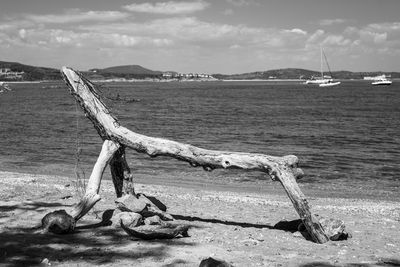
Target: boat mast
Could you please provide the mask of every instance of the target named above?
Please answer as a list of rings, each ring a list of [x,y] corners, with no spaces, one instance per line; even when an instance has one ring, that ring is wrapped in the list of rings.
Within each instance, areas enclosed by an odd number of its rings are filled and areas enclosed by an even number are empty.
[[[325,59],[329,72],[329,73],[331,77],[332,78],[333,78],[329,64],[326,56],[323,50],[321,50]]]
[[[320,55],[321,53],[320,58],[320,67],[321,79],[324,79],[323,70],[323,53],[322,46],[320,46]]]

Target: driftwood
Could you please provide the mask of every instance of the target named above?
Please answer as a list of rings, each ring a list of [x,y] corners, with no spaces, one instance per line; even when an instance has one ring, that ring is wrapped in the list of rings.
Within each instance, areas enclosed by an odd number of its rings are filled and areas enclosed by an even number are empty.
[[[219,259],[215,259],[211,257],[208,258],[204,259],[200,262],[200,263],[198,267],[232,267],[234,266],[225,261]]]
[[[209,150],[165,139],[146,136],[134,132],[120,125],[118,121],[110,112],[99,96],[93,84],[79,73],[67,67],[63,67],[61,73],[72,94],[83,109],[86,115],[92,122],[96,130],[103,140],[109,140],[117,147],[113,153],[121,147],[130,147],[138,152],[147,154],[151,157],[161,156],[169,156],[188,163],[194,167],[200,166],[209,171],[217,168],[232,169],[257,170],[267,173],[273,180],[277,180],[282,184],[313,241],[320,243],[328,242],[329,238],[319,221],[311,212],[307,201],[295,180],[303,175],[302,170],[297,167],[298,158],[293,155],[278,157],[261,154]],[[86,212],[98,201],[98,185],[101,178],[96,177],[88,191],[85,198],[75,210],[73,216],[79,219]],[[117,195],[121,194],[121,186],[119,180],[125,179],[121,173],[113,178],[116,189]],[[101,165],[95,173],[99,175],[103,171],[105,166]],[[114,158],[111,162],[118,162],[122,160]]]
[[[70,233],[74,231],[76,222],[86,214],[101,198],[98,194],[103,174],[106,167],[115,153],[120,148],[119,144],[110,140],[105,140],[98,158],[94,166],[87,185],[86,188],[85,194],[81,200],[69,214],[64,210],[60,210],[48,213],[42,219],[41,233],[52,232],[58,234]]]
[[[116,194],[118,198],[125,194],[130,194],[136,196],[134,189],[133,182],[133,177],[131,173],[130,169],[126,161],[125,154],[125,147],[121,146],[116,152],[109,163],[112,176],[113,183],[115,188]]]
[[[64,210],[57,210],[47,214],[43,217],[41,222],[41,226],[36,229],[35,228],[35,233],[46,233],[50,232],[58,234],[66,234],[71,233],[74,231],[75,227],[75,219]]]
[[[100,187],[100,185],[104,170],[116,151],[119,149],[120,145],[117,143],[109,140],[105,140],[103,144],[102,149],[98,158],[94,166],[87,185],[84,197],[72,211],[71,216],[77,221],[82,217],[101,199],[98,194]]]
[[[130,236],[138,238],[145,240],[164,239],[170,239],[178,237],[178,236],[187,237],[189,236],[188,233],[190,226],[186,225],[166,225],[150,226],[138,227],[134,229],[126,227],[121,220],[121,226],[124,231]]]

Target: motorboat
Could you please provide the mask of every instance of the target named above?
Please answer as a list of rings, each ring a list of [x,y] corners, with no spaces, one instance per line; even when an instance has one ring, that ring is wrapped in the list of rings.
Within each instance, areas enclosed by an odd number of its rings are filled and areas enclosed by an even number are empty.
[[[385,75],[380,75],[382,76],[378,76],[373,79],[374,81],[370,84],[375,85],[391,85],[392,83],[392,81],[388,79],[387,79]]]

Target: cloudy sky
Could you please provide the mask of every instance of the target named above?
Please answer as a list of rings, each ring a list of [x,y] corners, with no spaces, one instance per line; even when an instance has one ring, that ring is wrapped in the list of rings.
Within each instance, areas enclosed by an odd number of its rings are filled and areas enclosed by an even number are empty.
[[[81,70],[119,65],[138,64],[150,69],[165,71],[220,73],[239,73],[291,67],[319,70],[321,45],[324,49],[333,70],[368,71],[400,71],[400,0],[184,0],[136,1],[128,0],[0,0],[0,61],[14,61],[32,65],[52,67],[70,66]]]

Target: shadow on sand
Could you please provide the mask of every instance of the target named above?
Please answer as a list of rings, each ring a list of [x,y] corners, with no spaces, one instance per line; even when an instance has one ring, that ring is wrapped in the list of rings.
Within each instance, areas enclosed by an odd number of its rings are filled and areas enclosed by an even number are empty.
[[[16,210],[24,211],[22,210],[31,211],[35,210],[37,211],[44,210],[48,208],[63,207],[68,207],[72,205],[66,205],[62,203],[46,202],[30,201],[26,201],[21,203],[19,202],[7,202],[6,201],[7,205],[4,205],[5,202],[1,202],[0,208],[0,212],[8,212]],[[15,204],[10,204],[13,203]]]
[[[291,221],[281,221],[275,224],[276,225],[266,224],[257,224],[242,222],[229,221],[225,220],[215,219],[203,218],[192,216],[186,216],[182,215],[172,214],[173,218],[179,220],[183,220],[192,222],[195,221],[211,223],[215,223],[227,225],[232,226],[236,226],[246,228],[255,228],[260,229],[264,228],[292,232],[292,233],[298,231],[298,227],[301,222],[302,222],[300,219]]]
[[[122,229],[118,229],[111,227],[107,227],[107,223],[103,222],[77,226],[77,232],[68,235],[44,234],[36,233],[33,228],[17,227],[7,227],[7,222],[3,224],[3,229],[0,233],[0,266],[39,266],[44,259],[48,259],[50,263],[57,264],[67,261],[72,264],[103,264],[115,262],[122,260],[132,260],[132,264],[135,265],[134,260],[141,259],[148,257],[154,259],[155,262],[160,262],[168,256],[169,247],[174,246],[187,246],[193,245],[184,238],[169,240],[159,240],[143,242],[134,242]],[[60,207],[60,209],[67,207],[60,203],[30,202],[21,204],[0,205],[0,212],[7,212],[11,215],[7,217],[9,225],[20,219],[19,225],[24,222],[22,216],[11,216],[16,212],[33,211],[38,210],[42,211]],[[88,222],[83,219],[83,223]]]

